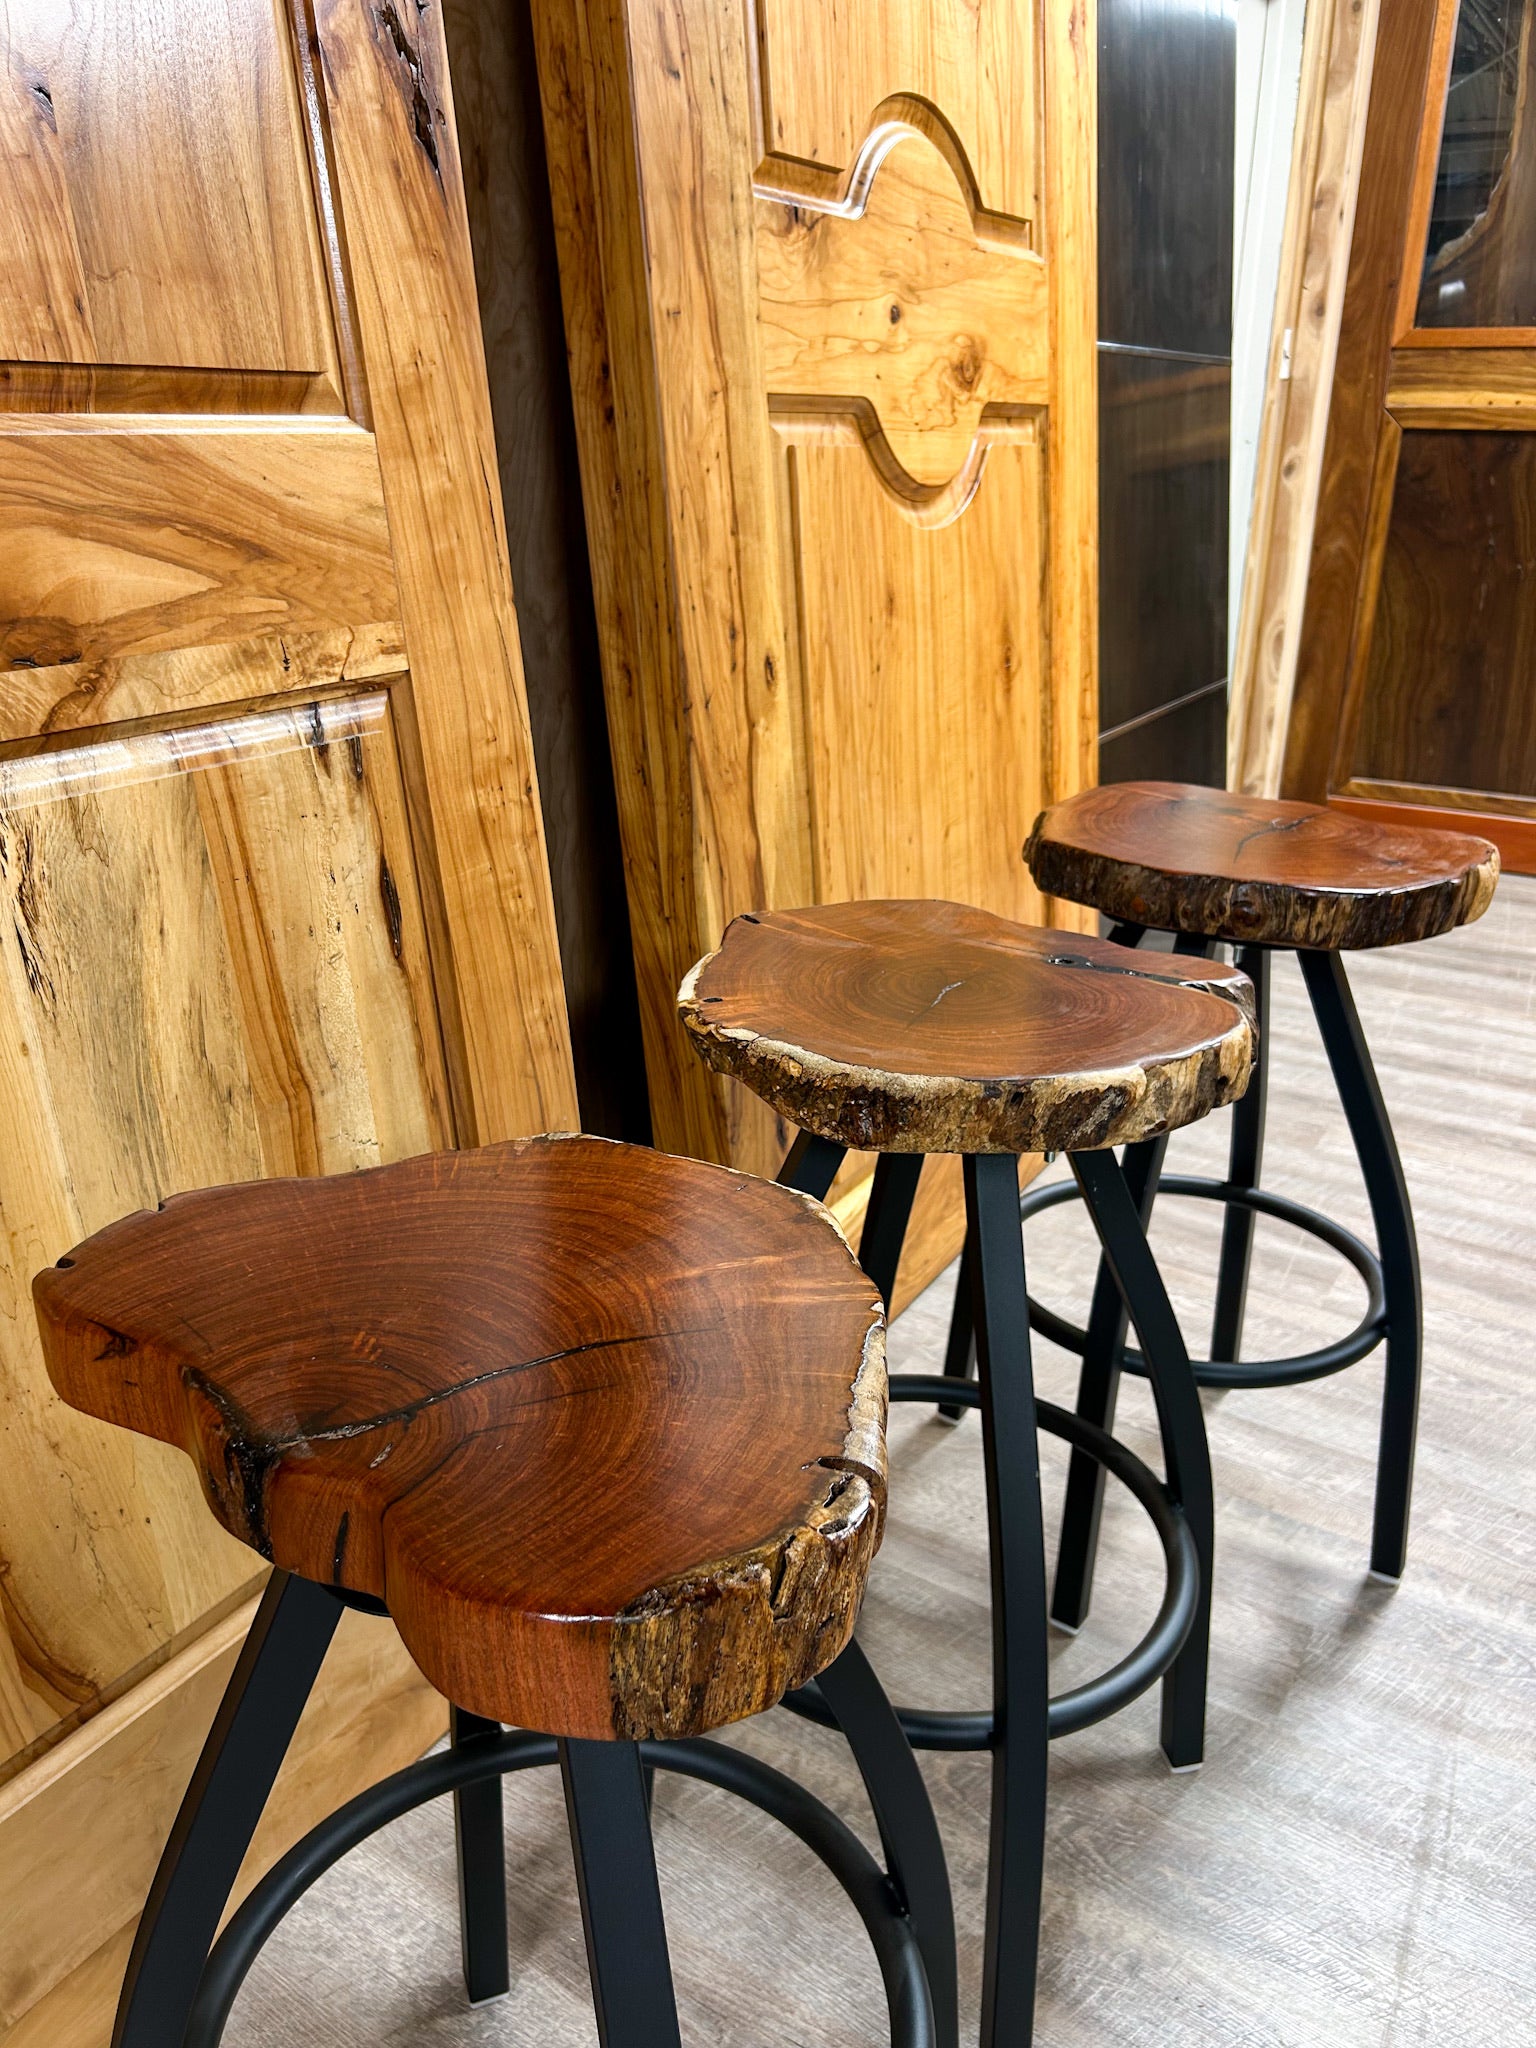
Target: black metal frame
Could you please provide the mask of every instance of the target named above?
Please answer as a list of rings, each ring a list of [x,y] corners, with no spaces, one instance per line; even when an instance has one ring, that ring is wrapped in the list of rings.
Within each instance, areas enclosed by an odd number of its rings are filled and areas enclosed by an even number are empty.
[[[220,1918],[345,1604],[380,1606],[277,1571],[267,1586],[156,1873],[120,1997],[112,2048],[216,2048],[241,1985],[262,1946],[298,1898],[347,1851],[403,1813],[446,1793],[455,1798],[467,1990],[507,1984],[500,1780],[507,1772],[558,1762],[563,1781],[601,2048],[681,2048],[652,1843],[646,1777],[657,1770],[677,1770],[746,1798],[786,1826],[828,1866],[858,1910],[872,1941],[887,1993],[893,2048],[958,2048],[954,1930],[943,1848],[916,1759],[862,1651],[851,1643],[820,1679],[824,1700],[849,1743],[871,1799],[887,1861],[883,1869],[843,1821],[791,1779],[744,1754],[711,1741],[599,1742],[517,1731],[456,1710],[451,1747],[370,1787],[309,1832],[255,1886],[214,1941]]]
[[[977,1154],[964,1159],[967,1228],[961,1287],[967,1311],[956,1315],[944,1375],[892,1375],[892,1399],[934,1401],[946,1415],[977,1406],[982,1414],[992,1580],[993,1702],[990,1713],[897,1709],[907,1739],[917,1748],[991,1750],[993,1778],[981,2042],[1026,2044],[1032,2032],[1045,1831],[1048,1740],[1103,1718],[1163,1678],[1162,1743],[1175,1769],[1193,1767],[1202,1757],[1213,1528],[1213,1493],[1199,1398],[1179,1329],[1146,1242],[1133,1195],[1112,1153],[1086,1153],[1072,1161],[1117,1290],[1150,1358],[1168,1477],[1162,1482],[1102,1427],[1035,1400],[1016,1158]],[[1099,1476],[1113,1472],[1149,1511],[1163,1544],[1167,1573],[1163,1605],[1147,1637],[1113,1669],[1054,1701],[1049,1698],[1044,1548],[1037,1429],[1065,1436]],[[860,1245],[865,1269],[889,1303],[922,1156],[888,1154],[878,1161]],[[780,1181],[824,1199],[844,1156],[843,1146],[802,1132],[780,1172]],[[784,1703],[811,1718],[826,1719],[823,1688],[807,1688]]]
[[[1386,1360],[1370,1569],[1375,1577],[1396,1583],[1405,1569],[1422,1359],[1422,1291],[1410,1200],[1391,1125],[1340,954],[1295,949],[1366,1186],[1377,1240],[1375,1250],[1330,1218],[1259,1188],[1267,1099],[1271,957],[1275,949],[1251,945],[1234,948],[1234,960],[1255,984],[1260,1029],[1254,1080],[1234,1107],[1227,1179],[1161,1174],[1164,1139],[1126,1151],[1126,1171],[1142,1187],[1144,1220],[1158,1194],[1222,1202],[1226,1209],[1209,1357],[1192,1362],[1198,1384],[1215,1388],[1288,1386],[1326,1377],[1360,1361],[1384,1344]],[[1325,1346],[1283,1358],[1244,1361],[1240,1353],[1255,1218],[1262,1213],[1288,1223],[1326,1242],[1359,1272],[1368,1290],[1366,1310],[1353,1331]],[[1084,1358],[1078,1411],[1109,1426],[1119,1371],[1145,1372],[1141,1351],[1126,1345],[1124,1321],[1113,1323],[1108,1277],[1102,1266],[1086,1330],[1030,1300],[1031,1327]],[[1052,1613],[1064,1626],[1079,1625],[1086,1615],[1102,1477],[1083,1470],[1069,1491]],[[1077,1195],[1071,1183],[1027,1190],[1019,1204],[1024,1221]],[[1141,927],[1119,926],[1111,937],[1135,945],[1146,935]],[[1181,936],[1182,951],[1213,950],[1215,943]]]

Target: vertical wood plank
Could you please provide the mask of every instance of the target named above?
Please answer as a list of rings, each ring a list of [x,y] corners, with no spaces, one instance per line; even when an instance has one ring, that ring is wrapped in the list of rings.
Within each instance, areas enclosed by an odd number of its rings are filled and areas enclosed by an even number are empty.
[[[313,23],[331,116],[331,131],[413,682],[414,728],[428,808],[433,891],[440,894],[449,957],[436,963],[465,1099],[457,1104],[461,1140],[483,1142],[538,1130],[575,1128],[578,1115],[500,498],[474,279],[439,12],[346,0],[315,0]]]

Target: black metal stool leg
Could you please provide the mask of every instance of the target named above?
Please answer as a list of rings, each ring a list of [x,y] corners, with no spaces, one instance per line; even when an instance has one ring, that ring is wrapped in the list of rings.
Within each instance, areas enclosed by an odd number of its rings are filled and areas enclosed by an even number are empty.
[[[1227,1179],[1229,1185],[1246,1191],[1259,1187],[1265,1127],[1269,1049],[1271,955],[1264,947],[1239,947],[1234,950],[1234,964],[1249,976],[1255,990],[1257,1045],[1253,1072],[1247,1092],[1234,1104]],[[1238,1360],[1257,1211],[1248,1207],[1228,1202],[1225,1209],[1210,1353],[1211,1360],[1228,1362]]]
[[[510,1989],[502,1786],[500,1777],[489,1777],[459,1788],[453,1795],[463,1974],[467,1998],[474,2005],[504,1996]],[[464,1750],[500,1740],[502,1724],[451,1706],[450,1735],[454,1750]]]
[[[1016,1158],[1002,1155],[967,1156],[964,1166],[987,1485],[992,1591],[994,1730],[991,1817],[981,2027],[981,2048],[1024,2048],[1032,2036],[1045,1837],[1049,1699],[1045,1619],[1045,1574],[1038,1451]]]
[[[951,1894],[942,1842],[919,1766],[892,1706],[861,1648],[853,1641],[818,1680],[820,1694],[842,1732],[859,1767],[879,1829],[887,1871],[902,1898],[922,1953],[934,2011],[936,2048],[958,2048],[956,1943]]]
[[[1158,1413],[1169,1491],[1182,1507],[1196,1547],[1200,1569],[1199,1603],[1188,1639],[1162,1682],[1161,1743],[1174,1770],[1192,1769],[1203,1760],[1214,1541],[1214,1502],[1210,1462],[1199,1393],[1182,1334],[1150,1249],[1126,1175],[1110,1151],[1076,1153],[1070,1162],[1146,1358]]]
[[[1085,1623],[1089,1610],[1106,1480],[1103,1464],[1083,1451],[1074,1448],[1069,1464],[1050,1617],[1060,1629],[1075,1633]],[[1107,1431],[1113,1427],[1128,1320],[1125,1303],[1107,1260],[1101,1257],[1093,1296],[1080,1374],[1076,1414]],[[1143,1227],[1149,1222],[1167,1147],[1166,1136],[1126,1148],[1124,1174]]]
[[[638,1745],[626,1742],[561,1740],[558,1746],[597,2023],[600,2048],[682,2048]]]
[[[796,1136],[777,1177],[777,1182],[824,1202],[846,1154],[846,1148],[801,1130]]]
[[[133,1946],[114,2025],[111,2048],[179,2048],[220,1918],[342,1613],[342,1604],[328,1589],[277,1571],[272,1574],[210,1730],[156,1872]]]
[[[879,1291],[889,1315],[902,1248],[924,1161],[923,1154],[882,1154],[878,1159],[860,1238],[859,1262]]]
[[[1395,1583],[1405,1568],[1416,1437],[1422,1353],[1422,1296],[1417,1244],[1407,1187],[1388,1114],[1339,954],[1301,951],[1298,956],[1365,1181],[1376,1233],[1384,1288],[1386,1335],[1386,1371],[1379,1450],[1371,1565],[1373,1575]]]
[[[967,1230],[956,1286],[943,1370],[946,1377],[969,1381],[974,1377],[976,1366],[975,1330],[972,1309],[973,1285],[970,1234]],[[940,1404],[937,1413],[948,1421],[959,1422],[967,1411],[967,1406],[960,1404]]]

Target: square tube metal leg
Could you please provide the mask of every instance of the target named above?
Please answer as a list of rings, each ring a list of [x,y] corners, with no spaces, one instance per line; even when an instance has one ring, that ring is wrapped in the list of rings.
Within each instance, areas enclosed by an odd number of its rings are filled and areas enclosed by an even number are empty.
[[[902,1900],[921,1949],[933,2007],[937,2048],[958,2048],[956,1943],[951,1894],[943,1845],[920,1768],[895,1711],[858,1643],[853,1641],[818,1679],[820,1692],[849,1745],[862,1776],[880,1834],[887,1872]]]
[[[1044,1549],[1037,1436],[1024,1261],[1018,1205],[1017,1160],[1009,1154],[966,1157],[964,1171],[986,1472],[992,1585],[994,1744],[981,2036],[982,2048],[1024,2048],[1032,2036],[1044,1854],[1049,1712]]]
[[[1378,1462],[1371,1568],[1374,1575],[1395,1582],[1405,1569],[1415,1451],[1422,1357],[1422,1289],[1416,1238],[1406,1182],[1388,1115],[1340,955],[1302,951],[1298,956],[1367,1189],[1381,1262],[1386,1316],[1386,1368]]]
[[[639,1751],[634,1743],[564,1740],[558,1744],[600,2048],[682,2048]]]
[[[844,1147],[801,1130],[796,1136],[777,1177],[778,1182],[823,1202],[847,1153]]]
[[[1071,1162],[1106,1258],[1141,1342],[1157,1407],[1169,1492],[1182,1506],[1199,1558],[1201,1585],[1194,1623],[1183,1649],[1162,1682],[1161,1744],[1172,1768],[1189,1770],[1203,1760],[1214,1541],[1213,1485],[1200,1397],[1184,1340],[1150,1249],[1127,1178],[1111,1151],[1075,1153]]]
[[[969,1381],[974,1377],[976,1366],[976,1346],[972,1302],[974,1288],[970,1234],[967,1230],[955,1292],[943,1371],[946,1377]],[[965,1405],[940,1404],[937,1413],[948,1422],[959,1422],[968,1411]]]
[[[322,1586],[276,1571],[269,1580],[163,1852],[135,1938],[116,2016],[112,2048],[174,2048],[182,2041],[205,1963],[232,1887],[343,1611],[341,1602]]]
[[[1076,1633],[1088,1617],[1105,1489],[1104,1467],[1081,1451],[1074,1448],[1069,1465],[1050,1618],[1058,1627]],[[1076,1409],[1077,1415],[1107,1431],[1113,1428],[1128,1322],[1126,1306],[1107,1259],[1101,1257],[1086,1334]],[[1167,1147],[1166,1136],[1126,1148],[1124,1174],[1144,1229],[1149,1222]]]
[[[1234,1104],[1227,1179],[1231,1186],[1252,1191],[1259,1186],[1264,1142],[1269,1054],[1271,954],[1263,947],[1235,948],[1234,964],[1249,976],[1255,989],[1257,1033],[1256,1060],[1247,1092]],[[1225,1209],[1210,1352],[1212,1361],[1229,1362],[1238,1360],[1257,1212],[1229,1203]]]
[[[466,1994],[471,2004],[482,2004],[506,1995],[510,1987],[502,1784],[498,1775],[461,1788],[454,1795],[455,1840],[460,1913],[462,1965]],[[450,1736],[454,1750],[466,1750],[498,1740],[502,1725],[456,1707],[450,1707]]]
[[[889,1316],[903,1245],[924,1161],[923,1154],[882,1154],[877,1161],[860,1239],[859,1258],[863,1269],[879,1290]]]

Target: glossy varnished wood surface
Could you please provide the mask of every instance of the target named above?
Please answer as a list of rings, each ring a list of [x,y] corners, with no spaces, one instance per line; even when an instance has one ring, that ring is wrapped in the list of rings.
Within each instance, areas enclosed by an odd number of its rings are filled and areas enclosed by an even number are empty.
[[[713,1068],[737,1076],[799,1127],[856,1148],[898,1152],[1023,1152],[1100,1148],[1177,1128],[1244,1092],[1252,1053],[1250,984],[1235,970],[1201,961],[1153,959],[1084,935],[1023,926],[963,905],[927,901],[858,903],[740,917],[682,985],[678,1007],[698,1053]]]
[[[547,1139],[423,1158],[331,1181],[293,1180],[192,1193],[113,1225],[37,1276],[34,1292],[52,1380],[73,1406],[189,1451],[221,1523],[280,1567],[386,1601],[408,1647],[440,1691],[478,1713],[556,1732],[594,1737],[692,1734],[760,1710],[835,1657],[852,1628],[883,1508],[883,1313],[845,1243],[815,1203],[731,1172],[595,1139]]]
[[[1039,884],[1118,919],[1211,937],[1331,950],[1389,945],[1435,936],[1483,914],[1499,876],[1499,853],[1486,839],[1369,821],[1307,803],[1248,797],[1176,783],[1128,783],[1086,792],[1041,816],[1024,851]]]

